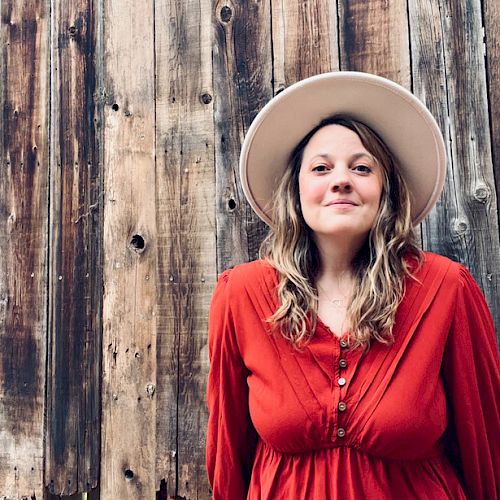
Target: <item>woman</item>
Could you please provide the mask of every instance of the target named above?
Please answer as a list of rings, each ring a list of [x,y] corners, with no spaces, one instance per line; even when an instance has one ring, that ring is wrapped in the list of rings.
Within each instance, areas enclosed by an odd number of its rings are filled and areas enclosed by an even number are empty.
[[[208,385],[209,423],[207,437],[207,467],[215,499],[491,499],[499,497],[500,443],[498,399],[499,375],[496,341],[491,316],[477,284],[463,266],[438,255],[419,251],[412,228],[429,213],[443,186],[445,165],[443,139],[429,111],[413,96],[393,82],[371,75],[346,72],[321,75],[299,82],[272,100],[259,114],[246,136],[241,158],[242,181],[249,203],[272,228],[262,247],[263,259],[236,267],[222,274],[213,296],[209,321],[210,371]]]

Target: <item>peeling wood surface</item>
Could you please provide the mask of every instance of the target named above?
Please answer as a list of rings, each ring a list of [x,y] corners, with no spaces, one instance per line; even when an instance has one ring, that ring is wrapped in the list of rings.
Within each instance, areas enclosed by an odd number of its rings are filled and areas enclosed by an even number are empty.
[[[47,380],[47,404],[45,484],[52,494],[67,495],[90,490],[97,486],[99,475],[100,445],[100,386],[102,319],[102,264],[101,260],[103,191],[96,123],[96,25],[97,13],[91,0],[71,0],[66,2],[52,1],[51,142],[50,175],[50,260],[48,280],[49,288],[49,350]]]
[[[48,233],[47,219],[48,183],[48,81],[49,56],[48,5],[44,2],[14,0],[0,3],[1,11],[0,38],[1,45],[0,98],[2,113],[0,120],[0,375],[0,497],[17,498],[37,496],[42,499],[43,463],[43,429],[44,407],[47,290],[46,285]]]
[[[205,397],[205,383],[208,371],[207,332],[207,318],[209,303],[216,278],[216,271],[214,146],[212,67],[212,39],[211,2],[207,0],[188,0],[180,2],[174,0],[157,5],[155,16],[157,80],[156,84],[156,205],[158,240],[158,306],[157,325],[158,339],[156,488],[164,481],[163,493],[169,498],[211,498],[205,470],[205,432],[207,420]]]
[[[102,499],[155,498],[156,416],[156,375],[157,247],[155,193],[154,6],[153,1],[113,0],[105,3],[104,18],[104,88],[106,99],[104,110],[104,182],[105,186],[104,227],[103,370],[102,393],[101,494]]]

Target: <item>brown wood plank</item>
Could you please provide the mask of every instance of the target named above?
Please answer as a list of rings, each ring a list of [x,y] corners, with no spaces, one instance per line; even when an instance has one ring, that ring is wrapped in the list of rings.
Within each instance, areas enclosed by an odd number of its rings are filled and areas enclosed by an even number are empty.
[[[216,210],[217,230],[217,267],[218,273],[236,264],[256,258],[260,243],[267,229],[265,225],[260,222],[247,203],[239,184],[239,170],[238,165],[240,149],[245,133],[256,114],[272,96],[272,58],[270,16],[270,7],[268,2],[225,2],[215,2],[214,36],[215,40],[213,59],[214,63],[215,119]]]
[[[481,8],[479,0],[468,3],[467,7],[459,2],[440,1],[438,5],[431,5],[427,2],[413,0],[409,3],[412,32],[411,41],[415,91],[430,107],[436,115],[445,134],[449,150],[448,172],[444,194],[433,215],[424,223],[424,247],[463,262],[472,272],[485,293],[498,328],[500,324],[500,297],[497,291],[500,284],[500,252],[498,236],[497,202],[494,185],[486,88],[486,76],[481,25]]]
[[[363,71],[370,72],[393,80],[409,88],[411,83],[410,76],[408,25],[406,2],[390,2],[386,0],[338,0],[340,57],[340,66],[342,70]]]
[[[496,186],[496,192],[497,202],[500,197],[500,62],[500,3],[496,0],[483,0],[483,15],[484,37],[486,56],[487,86],[489,105],[490,129],[492,149],[492,155],[494,174]],[[500,226],[500,211],[497,210],[498,220]]]
[[[0,235],[0,493],[1,498],[43,498],[43,435],[46,335],[48,215],[48,117],[49,7],[46,1],[13,1],[1,3],[0,43],[1,47],[0,70],[0,102],[2,110],[0,117]]]
[[[103,79],[106,102],[104,108],[104,177],[105,193],[104,216],[104,257],[102,425],[100,496],[105,499],[155,498],[156,410],[156,293],[157,269],[155,197],[154,1],[112,0],[104,3]]]
[[[206,343],[208,306],[216,278],[214,141],[212,71],[212,47],[211,2],[207,0],[171,1],[158,3],[155,17],[157,84],[156,106],[157,206],[158,242],[158,313],[157,318],[158,340],[157,442],[156,485],[158,490],[163,479],[163,494],[170,498],[209,499],[210,495],[205,469],[205,436],[207,417],[205,398],[205,385],[208,369]]]
[[[87,0],[72,0],[65,2],[54,2],[52,6],[51,131],[50,262],[49,285],[49,345],[47,387],[47,419],[45,483],[52,494],[71,495],[96,487],[99,475],[100,437],[100,383],[102,318],[102,284],[101,239],[103,193],[96,125],[96,18],[95,3]]]
[[[339,56],[336,1],[327,0],[312,0],[308,2],[301,0],[282,0],[278,2],[272,2],[272,29],[274,72],[274,92],[276,93],[299,80],[321,73],[339,69]]]

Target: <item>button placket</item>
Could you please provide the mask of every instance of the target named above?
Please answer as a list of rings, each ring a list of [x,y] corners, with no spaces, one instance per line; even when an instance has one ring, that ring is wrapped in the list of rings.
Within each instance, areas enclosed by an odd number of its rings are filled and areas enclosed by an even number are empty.
[[[337,381],[341,391],[340,400],[338,404],[338,410],[337,415],[338,419],[337,436],[339,438],[344,438],[346,434],[346,429],[342,425],[342,414],[346,411],[347,407],[346,403],[343,401],[343,397],[346,394],[342,395],[343,389],[347,382],[346,378],[344,376],[340,376]],[[348,365],[346,357],[344,352],[341,351],[345,350],[348,346],[348,342],[344,339],[340,339],[339,343],[341,350],[340,355],[340,359],[338,363],[340,373],[346,369]]]

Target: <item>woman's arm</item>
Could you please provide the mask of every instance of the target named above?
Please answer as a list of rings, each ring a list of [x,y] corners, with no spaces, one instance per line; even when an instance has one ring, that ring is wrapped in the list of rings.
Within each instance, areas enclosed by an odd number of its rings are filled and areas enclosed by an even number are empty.
[[[500,497],[500,416],[499,411],[500,379],[498,351],[492,318],[482,292],[470,274],[464,267],[460,266],[458,288],[453,322],[444,353],[443,366],[443,375],[446,389],[451,408],[453,450],[448,450],[459,468],[469,498],[476,500],[489,500]]]
[[[209,412],[206,449],[207,471],[215,500],[242,500],[246,498],[255,449],[256,433],[251,422],[248,405],[248,389],[247,380],[248,372],[241,357],[236,338],[235,324],[230,305],[230,288],[228,284],[230,270],[221,275],[215,290],[211,304],[209,318],[209,347],[210,367],[207,390],[207,397]],[[239,317],[239,321],[245,320]]]

